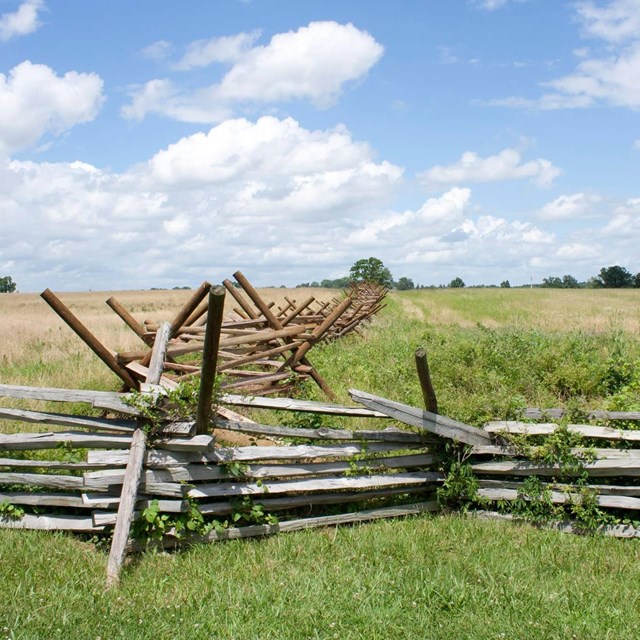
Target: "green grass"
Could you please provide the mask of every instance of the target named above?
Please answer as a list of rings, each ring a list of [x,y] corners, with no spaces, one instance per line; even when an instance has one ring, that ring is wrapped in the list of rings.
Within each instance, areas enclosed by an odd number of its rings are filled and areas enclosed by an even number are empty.
[[[639,545],[601,538],[582,538],[498,522],[482,522],[454,516],[424,517],[333,530],[307,531],[266,539],[209,545],[174,554],[149,554],[136,559],[124,576],[120,589],[104,593],[103,584],[106,556],[67,536],[5,531],[0,533],[3,556],[0,571],[3,587],[0,599],[0,629],[8,638],[129,638],[144,639],[221,638],[230,639],[377,638],[381,639],[430,638],[450,639],[471,638],[594,638],[635,637],[640,618],[637,588],[640,572]]]
[[[213,544],[169,554],[142,554],[126,566],[120,589],[103,592],[107,554],[70,535],[0,530],[0,638],[256,639],[341,638],[367,639],[554,638],[600,639],[636,636],[640,620],[637,585],[640,578],[640,547],[636,541],[574,536],[509,523],[430,515],[400,520],[287,534],[267,539]],[[565,292],[481,290],[475,291],[423,291],[389,296],[387,308],[363,334],[311,350],[310,359],[344,402],[351,386],[419,406],[422,401],[413,359],[416,347],[426,347],[442,413],[473,423],[514,416],[525,406],[640,409],[640,350],[634,323],[640,316],[637,292]],[[66,372],[65,386],[86,387],[87,380],[102,380],[101,366],[89,367],[92,356],[60,351],[39,363],[35,347],[4,367],[3,383],[26,378],[34,384],[52,384],[46,377]],[[331,417],[331,426],[345,424]],[[310,387],[309,397],[321,397]],[[261,420],[274,419],[263,411]]]

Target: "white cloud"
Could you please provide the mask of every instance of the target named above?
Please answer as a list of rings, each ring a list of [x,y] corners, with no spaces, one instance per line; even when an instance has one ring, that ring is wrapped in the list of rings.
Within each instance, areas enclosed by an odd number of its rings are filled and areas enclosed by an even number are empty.
[[[100,77],[93,73],[78,73],[72,70],[61,77],[56,75],[53,70],[46,66],[25,61],[12,69],[8,75],[0,74],[0,156],[31,146],[45,133],[57,135],[80,123],[92,120],[97,114],[103,100],[102,89],[103,83]]]
[[[561,170],[556,167],[547,159],[540,158],[527,162],[522,162],[521,154],[515,149],[507,148],[495,155],[482,158],[476,152],[466,151],[457,162],[451,165],[438,165],[424,172],[421,177],[425,184],[429,186],[470,183],[478,183],[530,178],[541,187],[548,187],[557,176],[561,174]]]
[[[569,195],[562,195],[543,206],[538,215],[538,219],[551,221],[558,220],[574,220],[580,217],[588,210],[590,205],[600,200],[599,197],[582,193],[577,193]]]
[[[248,48],[255,36],[248,34],[205,42],[194,43],[178,66],[188,68],[209,64],[214,61],[231,61],[236,62],[218,83],[192,91],[184,90],[167,79],[155,79],[131,91],[132,102],[121,110],[124,118],[141,119],[151,112],[184,121],[217,123],[228,116],[231,108],[238,103],[255,102],[282,102],[305,99],[320,107],[327,107],[335,101],[347,83],[362,79],[383,54],[383,47],[370,35],[352,25],[329,21],[312,23],[295,31],[274,35],[268,45]]]
[[[605,40],[614,43],[619,43],[629,39],[636,40],[640,35],[640,6],[636,0],[611,0],[608,5],[600,7],[590,0],[578,2],[576,8],[578,16],[582,23],[585,35]]]
[[[171,67],[177,70],[187,70],[199,67],[205,67],[217,62],[235,63],[247,54],[262,32],[258,30],[248,33],[242,33],[235,35],[195,41],[189,44],[185,53],[181,60]]]
[[[25,0],[18,8],[15,12],[3,14],[0,18],[0,41],[7,41],[15,37],[27,35],[36,31],[41,25],[39,18],[39,12],[45,8],[43,0]]]
[[[526,2],[529,0],[473,0],[472,3],[475,6],[487,11],[493,11],[504,7],[511,2],[520,3]]]
[[[636,139],[634,142],[634,148],[640,150],[640,139]]]
[[[600,104],[640,109],[640,3],[636,0],[613,0],[601,7],[590,0],[575,4],[577,20],[582,24],[583,34],[587,37],[603,40],[608,46],[602,51],[592,51],[584,47],[576,50],[580,60],[573,72],[540,84],[547,91],[537,98],[514,96],[488,101],[490,105],[544,110],[593,107]]]
[[[159,62],[167,59],[172,54],[174,46],[170,41],[164,40],[159,40],[144,48],[141,52],[143,57]]]

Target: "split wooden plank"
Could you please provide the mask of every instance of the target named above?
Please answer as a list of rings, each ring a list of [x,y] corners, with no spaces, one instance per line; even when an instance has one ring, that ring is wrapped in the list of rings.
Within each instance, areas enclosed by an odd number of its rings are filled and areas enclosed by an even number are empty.
[[[169,467],[189,463],[205,463],[212,462],[223,463],[235,461],[247,462],[265,460],[309,460],[329,458],[349,457],[365,453],[370,454],[398,451],[398,444],[378,443],[371,443],[365,446],[354,443],[347,444],[334,444],[330,446],[312,446],[308,445],[286,446],[272,446],[226,447],[203,452],[190,452],[149,450],[146,455],[145,466],[149,468]],[[123,451],[105,451],[93,450],[87,452],[87,458],[90,463],[98,463],[126,464],[128,460],[128,453]],[[409,443],[402,445],[402,449],[412,450],[417,446]]]
[[[611,411],[599,410],[586,411],[587,418],[595,420],[640,420],[640,412]],[[559,408],[542,409],[540,408],[528,408],[524,410],[524,417],[530,419],[560,419],[566,415],[566,410]]]
[[[389,428],[382,430],[361,430],[355,431],[324,428],[311,429],[292,427],[282,427],[259,424],[255,423],[247,424],[243,422],[220,422],[218,426],[227,430],[251,434],[280,437],[288,437],[327,440],[372,441],[382,441],[403,443],[425,444],[425,438],[422,434],[418,434],[393,428]]]
[[[597,495],[594,498],[599,507],[621,509],[631,509],[636,510],[640,509],[640,498],[623,496],[607,495]],[[513,501],[519,499],[524,495],[521,491],[514,489],[484,488],[478,489],[478,496],[491,501],[500,501],[498,500]],[[575,492],[564,492],[552,490],[549,493],[549,500],[555,504],[569,504],[573,503],[580,504],[582,499],[580,494]]]
[[[375,395],[356,390],[348,390],[351,398],[369,408],[383,413],[389,417],[434,434],[441,437],[471,445],[492,443],[491,437],[482,430],[452,419],[396,402],[385,399]]]
[[[104,527],[94,525],[92,517],[64,515],[66,516],[50,515],[40,515],[24,514],[20,519],[13,519],[0,517],[0,528],[48,530],[48,531],[67,530],[73,531],[92,532],[102,531]]]
[[[431,413],[438,414],[438,407],[437,400],[430,374],[426,350],[423,347],[415,351],[415,361],[421,388],[426,410]]]
[[[145,432],[141,429],[137,429],[133,435],[129,455],[117,516],[107,567],[107,576],[106,585],[108,589],[119,583],[121,568],[125,555],[136,502],[138,486],[141,474],[146,447]]]
[[[535,475],[540,476],[579,475],[584,472],[593,477],[640,477],[640,458],[633,456],[616,456],[609,459],[596,460],[592,462],[584,462],[579,469],[574,470],[568,469],[559,464],[551,464],[526,460],[510,461],[497,461],[471,464],[473,472],[480,474],[515,476],[524,476]]]
[[[0,434],[0,450],[15,450],[50,449],[62,446],[69,446],[75,448],[104,448],[108,449],[119,448],[128,448],[131,441],[131,435],[104,434],[80,432],[47,432],[45,433],[30,433]]]
[[[407,469],[430,466],[435,460],[429,453],[344,462],[338,461],[321,463],[262,465],[248,465],[242,471],[242,478],[277,478],[340,474],[350,471],[376,471],[396,469]],[[149,483],[160,482],[167,483],[192,482],[212,480],[238,479],[238,475],[230,472],[224,465],[184,464],[185,465],[161,469],[145,469],[140,482]],[[123,469],[102,470],[85,473],[83,477],[86,484],[91,484],[92,488],[98,490],[122,484],[125,473]]]
[[[514,421],[493,421],[485,425],[485,431],[496,434],[505,433],[532,435],[549,435],[553,433],[558,429],[558,425],[554,423],[529,423]],[[566,426],[570,432],[578,434],[588,438],[623,441],[630,442],[640,442],[640,431],[615,429],[608,427],[580,424],[570,424]]]
[[[288,398],[270,398],[254,396],[245,396],[230,394],[221,394],[219,401],[224,404],[290,411],[314,413],[349,417],[357,417],[388,418],[384,413],[356,406],[339,405],[321,402]]]
[[[98,408],[105,408],[132,415],[138,415],[139,411],[123,402],[130,395],[115,392],[82,390],[72,389],[40,387],[0,384],[0,397],[60,402],[81,403],[86,403]]]
[[[0,472],[0,485],[27,485],[45,488],[68,490],[79,489],[83,487],[83,479],[81,476],[61,475],[38,473],[8,472]]]
[[[114,354],[103,345],[79,320],[49,288],[42,292],[41,296],[61,318],[85,343],[124,383],[129,389],[137,389],[138,385],[126,369],[119,364]]]
[[[39,468],[73,470],[82,471],[86,470],[118,468],[123,465],[115,465],[107,463],[67,462],[54,461],[50,460],[29,459],[7,458],[0,458],[0,467],[23,468]]]
[[[409,490],[405,487],[388,488],[373,490],[363,490],[351,492],[342,492],[320,493],[272,498],[262,498],[253,502],[263,506],[265,512],[292,509],[302,507],[309,507],[349,503],[357,503],[371,500],[387,498],[400,495],[406,495],[410,492],[412,496],[427,493],[434,493],[434,485],[426,485],[424,486],[414,486]],[[202,501],[198,503],[198,508],[203,515],[224,515],[230,513],[234,510],[234,501],[219,501],[210,503]],[[95,524],[104,524],[100,521]]]
[[[85,417],[62,414],[4,408],[0,408],[0,419],[15,420],[23,422],[74,427],[80,427],[92,429],[120,432],[132,432],[135,428],[135,422],[128,420],[122,420],[92,417]]]
[[[13,505],[18,505],[42,507],[50,506],[76,508],[87,508],[80,496],[62,492],[39,493],[10,491],[0,493],[0,503],[6,501]],[[103,500],[100,507],[90,507],[93,508],[109,508],[109,503]]]
[[[258,483],[246,482],[241,482],[202,484],[197,485],[188,491],[187,495],[192,499],[197,499],[209,497],[224,497],[248,495],[272,495],[284,493],[303,492],[315,492],[337,490],[369,489],[394,486],[401,486],[406,487],[439,481],[443,478],[440,473],[421,471],[417,472],[393,473],[378,475],[368,475],[348,477],[340,476],[295,480],[271,481]]]
[[[384,518],[402,517],[409,515],[415,515],[439,510],[436,499],[424,502],[366,510],[352,513],[329,516],[322,516],[285,521],[274,525],[257,525],[238,528],[231,528],[221,532],[212,531],[203,536],[194,536],[188,540],[194,542],[209,542],[271,535],[279,533],[317,527],[359,523]],[[163,546],[173,546],[181,541],[165,539],[161,542]],[[134,543],[134,548],[140,549],[145,548],[141,545]]]

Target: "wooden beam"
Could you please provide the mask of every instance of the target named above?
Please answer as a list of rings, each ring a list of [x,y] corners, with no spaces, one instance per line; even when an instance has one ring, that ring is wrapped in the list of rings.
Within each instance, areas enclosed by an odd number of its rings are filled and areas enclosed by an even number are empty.
[[[208,301],[208,315],[202,359],[201,377],[196,417],[196,434],[204,434],[210,429],[211,405],[217,365],[217,356],[219,348],[225,297],[225,291],[223,287],[217,286],[210,289]]]
[[[112,296],[106,300],[106,304],[134,331],[142,341],[150,347],[153,342],[153,338],[149,336],[144,326],[135,319],[127,309]]]
[[[138,389],[138,384],[125,368],[118,363],[114,354],[103,345],[49,288],[42,292],[41,296],[62,319],[87,345],[125,384],[129,389]]]
[[[415,353],[415,361],[425,406],[428,411],[434,414],[438,414],[438,406],[435,391],[431,380],[426,350],[420,347]]]

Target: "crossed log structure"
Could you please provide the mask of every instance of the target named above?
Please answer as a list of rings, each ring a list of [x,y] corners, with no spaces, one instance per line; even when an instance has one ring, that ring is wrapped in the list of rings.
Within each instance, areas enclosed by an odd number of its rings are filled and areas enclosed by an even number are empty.
[[[335,399],[331,388],[309,360],[308,354],[312,347],[322,340],[336,339],[358,329],[384,306],[385,288],[373,283],[353,283],[343,297],[321,303],[312,296],[300,302],[285,296],[286,303],[279,307],[266,302],[243,274],[239,271],[234,274],[237,285],[226,279],[223,285],[237,304],[232,313],[221,319],[217,352],[217,372],[223,375],[222,390],[238,390],[257,395],[281,394],[292,390],[302,381],[312,378],[329,398]],[[161,383],[170,389],[180,382],[201,374],[205,336],[211,315],[209,292],[212,286],[205,280],[169,324],[162,365]],[[148,378],[153,349],[161,334],[161,327],[151,322],[141,323],[113,296],[106,302],[146,346],[141,350],[117,353],[106,348],[48,288],[41,296],[122,381],[126,389],[138,389]]]

